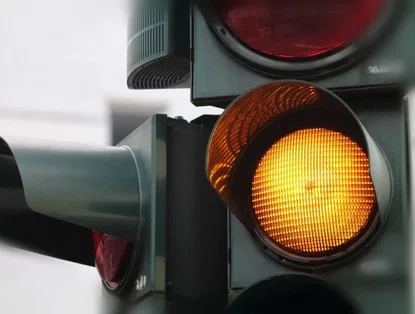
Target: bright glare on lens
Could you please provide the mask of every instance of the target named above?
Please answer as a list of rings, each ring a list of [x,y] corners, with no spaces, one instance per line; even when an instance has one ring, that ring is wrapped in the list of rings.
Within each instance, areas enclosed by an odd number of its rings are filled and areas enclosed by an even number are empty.
[[[369,159],[361,147],[349,138],[338,132],[321,128],[314,128],[296,131],[279,140],[264,154],[255,172],[252,187],[252,202],[255,215],[260,226],[269,238],[273,240],[278,246],[295,252],[299,254],[326,253],[348,243],[360,235],[364,227],[368,225],[375,203],[375,193],[369,170]]]

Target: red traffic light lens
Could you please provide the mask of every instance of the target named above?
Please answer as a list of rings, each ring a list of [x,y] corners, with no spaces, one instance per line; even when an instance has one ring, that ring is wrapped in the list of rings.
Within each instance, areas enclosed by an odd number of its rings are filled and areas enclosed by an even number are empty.
[[[93,238],[95,253],[95,261],[97,269],[103,282],[111,289],[117,289],[123,282],[130,262],[133,254],[133,245],[127,241],[108,234],[93,230]]]
[[[329,0],[215,0],[215,7],[224,24],[240,41],[252,49],[265,55],[281,59],[301,59],[322,56],[342,48],[355,41],[373,24],[385,5],[387,0],[341,0],[337,1]]]

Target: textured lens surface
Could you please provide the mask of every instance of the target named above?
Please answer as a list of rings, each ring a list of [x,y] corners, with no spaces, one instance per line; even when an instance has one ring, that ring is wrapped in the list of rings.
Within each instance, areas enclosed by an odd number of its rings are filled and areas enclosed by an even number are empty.
[[[215,0],[215,6],[224,23],[233,34],[242,42],[253,49],[267,55],[285,59],[308,58],[323,55],[333,50],[338,49],[351,43],[359,37],[375,22],[387,0],[245,0]]]
[[[132,244],[123,239],[108,234],[93,230],[93,237],[95,252],[95,257],[96,267],[102,280],[110,287],[114,289],[121,285],[126,274],[127,268],[132,256]]]
[[[293,251],[298,254],[325,253],[346,244],[360,235],[363,229],[369,222],[375,203],[375,193],[370,175],[368,157],[360,147],[348,137],[331,130],[320,128],[313,128],[296,131],[279,140],[264,154],[255,172],[252,185],[252,200],[254,213],[260,226],[269,238],[273,240],[279,247]]]

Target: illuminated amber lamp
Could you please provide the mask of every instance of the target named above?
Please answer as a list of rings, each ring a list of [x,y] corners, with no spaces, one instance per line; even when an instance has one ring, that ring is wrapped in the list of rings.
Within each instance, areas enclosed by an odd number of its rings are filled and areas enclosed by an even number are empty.
[[[381,150],[369,135],[351,109],[339,98],[329,91],[309,83],[297,81],[282,81],[259,87],[236,99],[221,116],[213,130],[208,148],[206,168],[209,181],[234,214],[250,231],[260,246],[274,258],[290,263],[313,266],[333,264],[356,252],[374,236],[387,218],[391,196],[391,176],[387,162]]]

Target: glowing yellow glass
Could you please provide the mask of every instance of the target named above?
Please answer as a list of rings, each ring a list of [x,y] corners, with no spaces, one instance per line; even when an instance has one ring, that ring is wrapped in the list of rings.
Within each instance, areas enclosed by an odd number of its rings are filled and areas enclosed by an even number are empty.
[[[252,187],[252,200],[254,212],[260,225],[267,235],[280,246],[301,253],[318,253],[327,252],[348,242],[357,236],[367,224],[375,202],[375,193],[370,175],[368,157],[354,141],[338,132],[321,128],[298,130],[286,136],[275,143],[263,156],[255,172]]]

